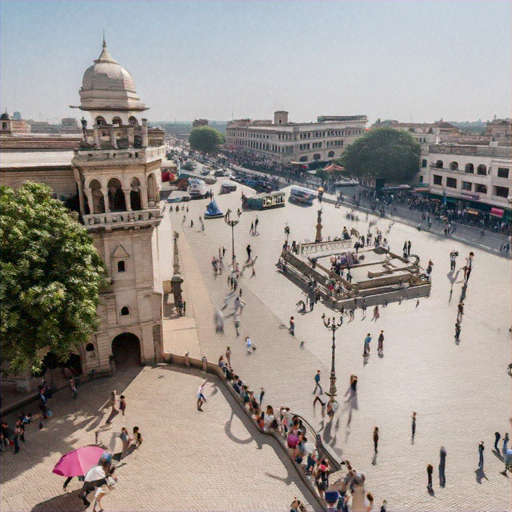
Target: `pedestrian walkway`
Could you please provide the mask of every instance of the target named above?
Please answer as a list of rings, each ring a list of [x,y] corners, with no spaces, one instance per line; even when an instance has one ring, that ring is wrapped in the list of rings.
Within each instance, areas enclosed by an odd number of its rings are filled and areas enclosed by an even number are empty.
[[[39,511],[45,512],[85,510],[77,495],[81,484],[75,479],[68,485],[68,494],[61,490],[65,478],[50,473],[61,455],[73,449],[95,442],[95,431],[100,430],[99,441],[107,443],[124,425],[131,432],[133,426],[138,426],[143,437],[143,445],[123,460],[118,469],[119,482],[114,490],[105,497],[102,503],[107,511],[284,511],[295,496],[309,504],[308,510],[321,510],[276,440],[257,431],[228,391],[212,376],[193,370],[177,370],[166,365],[156,365],[116,373],[115,377],[90,382],[79,388],[79,398],[75,401],[63,391],[53,399],[53,418],[47,422],[43,430],[38,430],[37,423],[29,425],[21,452],[15,456],[12,451],[1,453],[1,512]],[[112,389],[125,395],[127,403],[126,416],[118,415],[110,427],[103,427],[110,409],[101,410]],[[196,410],[196,390],[206,379],[204,413]]]

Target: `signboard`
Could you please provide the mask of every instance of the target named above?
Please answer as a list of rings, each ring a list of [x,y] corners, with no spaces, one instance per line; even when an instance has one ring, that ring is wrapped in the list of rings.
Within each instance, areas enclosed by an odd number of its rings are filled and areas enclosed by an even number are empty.
[[[471,194],[462,192],[461,195],[465,198],[466,198],[477,201],[481,198],[480,197],[478,194]]]
[[[504,211],[505,210],[493,207],[492,206],[490,214],[496,216],[500,218],[503,217],[504,213]]]

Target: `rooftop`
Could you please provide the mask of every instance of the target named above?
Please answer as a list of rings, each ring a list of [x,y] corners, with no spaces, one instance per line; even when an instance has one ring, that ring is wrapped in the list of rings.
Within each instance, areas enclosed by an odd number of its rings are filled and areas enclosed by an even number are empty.
[[[0,152],[0,168],[3,169],[13,168],[36,167],[59,166],[70,166],[74,153],[73,151],[29,151],[7,152]]]

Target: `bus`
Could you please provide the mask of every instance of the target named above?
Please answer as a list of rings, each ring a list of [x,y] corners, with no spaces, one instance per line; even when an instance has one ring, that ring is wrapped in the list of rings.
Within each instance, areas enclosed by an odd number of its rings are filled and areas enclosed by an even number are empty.
[[[252,209],[260,210],[264,210],[277,207],[285,207],[285,193],[281,191],[275,191],[273,192],[266,192],[255,195],[247,198],[245,202],[246,206]]]
[[[290,190],[289,201],[307,205],[312,205],[314,200],[317,196],[316,192],[310,189],[298,186],[292,186]]]

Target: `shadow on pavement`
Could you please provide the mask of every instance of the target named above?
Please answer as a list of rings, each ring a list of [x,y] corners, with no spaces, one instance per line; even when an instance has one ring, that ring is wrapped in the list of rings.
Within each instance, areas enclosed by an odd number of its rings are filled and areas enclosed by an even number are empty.
[[[81,512],[86,510],[84,505],[78,496],[80,489],[78,489],[70,493],[65,493],[38,504],[31,509],[31,512]]]

